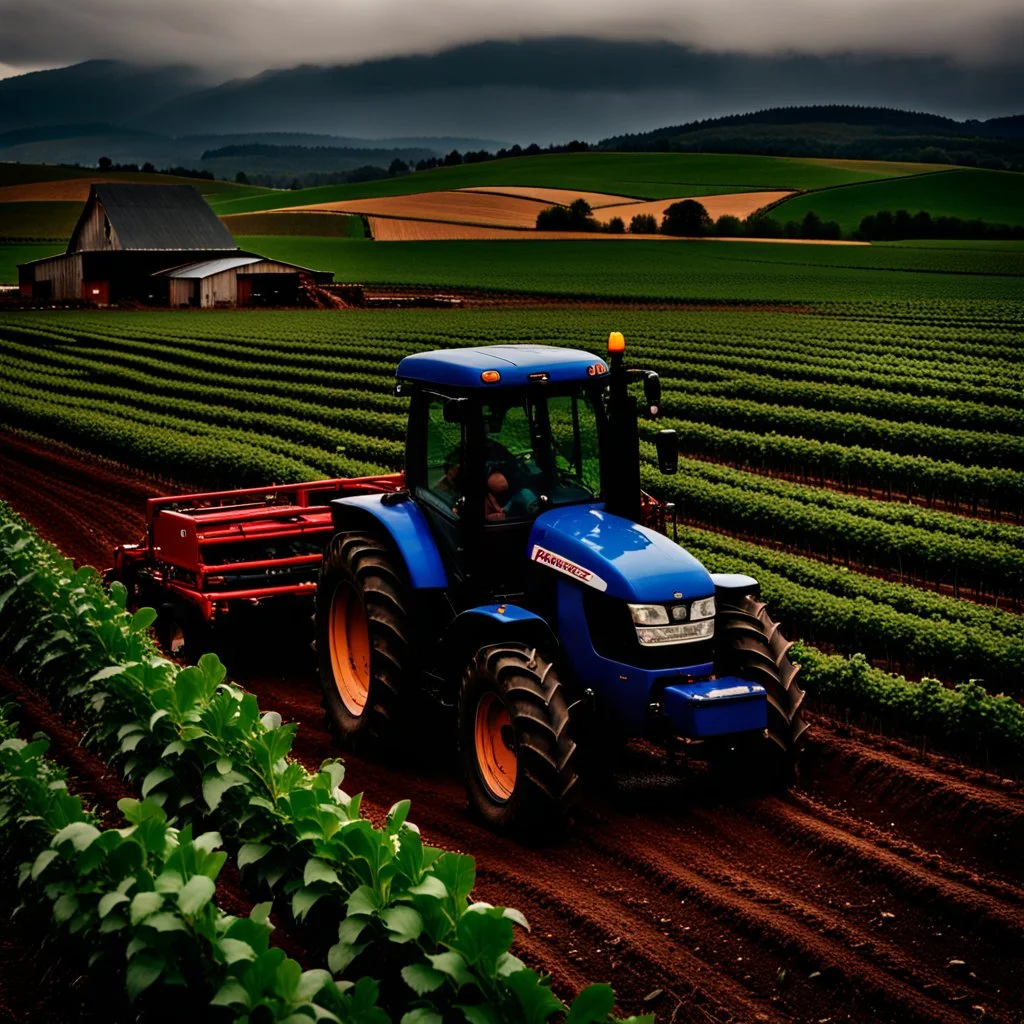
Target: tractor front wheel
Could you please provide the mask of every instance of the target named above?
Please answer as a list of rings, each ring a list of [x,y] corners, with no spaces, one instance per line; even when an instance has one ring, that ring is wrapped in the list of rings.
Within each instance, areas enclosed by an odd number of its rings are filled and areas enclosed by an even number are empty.
[[[463,680],[459,706],[460,756],[471,813],[494,831],[535,835],[560,831],[577,779],[577,748],[572,736],[567,700],[555,666],[536,651],[515,643],[481,648],[468,665]]]
[[[785,788],[796,779],[806,725],[801,714],[804,692],[797,681],[800,666],[791,660],[788,653],[792,644],[781,634],[778,624],[769,616],[765,603],[751,594],[718,597],[716,673],[720,676],[732,675],[760,684],[767,693],[767,725],[763,742],[751,744],[749,736],[737,745],[725,744],[726,763],[734,762],[734,768],[773,788]],[[750,764],[751,758],[759,764]]]
[[[342,741],[352,746],[381,740],[391,735],[401,715],[404,696],[408,690],[410,650],[408,642],[408,589],[404,569],[386,546],[370,534],[346,533],[334,536],[324,553],[316,593],[316,644],[320,678],[328,723]]]

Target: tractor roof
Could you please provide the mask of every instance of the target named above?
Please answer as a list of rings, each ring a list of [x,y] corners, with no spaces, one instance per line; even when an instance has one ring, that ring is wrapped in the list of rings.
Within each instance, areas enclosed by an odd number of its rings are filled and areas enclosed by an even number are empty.
[[[547,379],[554,383],[580,381],[608,371],[604,360],[586,351],[534,344],[499,345],[429,351],[405,357],[399,364],[395,375],[401,379],[456,387],[489,388],[526,385],[533,375],[547,373]],[[497,371],[500,379],[485,382],[481,375],[488,371]]]

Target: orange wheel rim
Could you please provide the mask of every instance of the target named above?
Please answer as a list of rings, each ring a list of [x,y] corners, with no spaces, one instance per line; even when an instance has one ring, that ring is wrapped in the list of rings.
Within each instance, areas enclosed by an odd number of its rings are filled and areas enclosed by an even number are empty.
[[[329,645],[334,681],[340,697],[347,711],[356,718],[362,714],[368,699],[370,680],[370,653],[371,649],[367,616],[362,600],[351,583],[343,582],[338,585],[333,595],[329,619]]]
[[[482,781],[493,799],[503,802],[510,798],[514,789],[517,773],[517,758],[511,718],[504,704],[492,693],[485,693],[477,705],[474,734],[477,764]]]

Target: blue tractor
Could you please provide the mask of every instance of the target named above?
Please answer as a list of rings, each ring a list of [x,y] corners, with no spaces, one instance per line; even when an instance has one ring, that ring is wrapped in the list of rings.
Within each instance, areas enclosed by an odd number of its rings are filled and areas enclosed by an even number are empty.
[[[785,783],[792,777],[803,729],[798,671],[750,576],[712,574],[664,533],[643,524],[656,504],[641,492],[637,402],[630,385],[641,382],[647,415],[657,415],[661,383],[651,371],[626,369],[622,334],[611,333],[607,360],[585,351],[530,344],[440,350],[405,357],[398,366],[396,392],[410,398],[404,482],[394,493],[342,497],[331,503],[334,534],[324,552],[315,596],[319,671],[329,721],[345,745],[386,745],[414,729],[426,697],[455,710],[462,767],[471,811],[496,831],[542,830],[563,820],[581,772],[627,738],[646,737],[670,746],[683,742],[732,761],[752,775]],[[675,431],[656,435],[661,472],[675,473],[679,457]]]

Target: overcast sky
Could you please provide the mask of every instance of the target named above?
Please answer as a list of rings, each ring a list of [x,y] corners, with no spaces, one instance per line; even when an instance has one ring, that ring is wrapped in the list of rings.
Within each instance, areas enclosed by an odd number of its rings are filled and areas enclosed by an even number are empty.
[[[1020,60],[1024,49],[1024,4],[1017,0],[714,0],[440,0],[216,0],[0,0],[0,76],[98,58],[202,64],[226,76],[303,63],[350,63],[382,56],[436,51],[452,45],[488,39],[518,39],[569,34],[613,39],[664,40],[708,49],[755,53],[865,51],[892,54],[951,56],[971,65]]]

